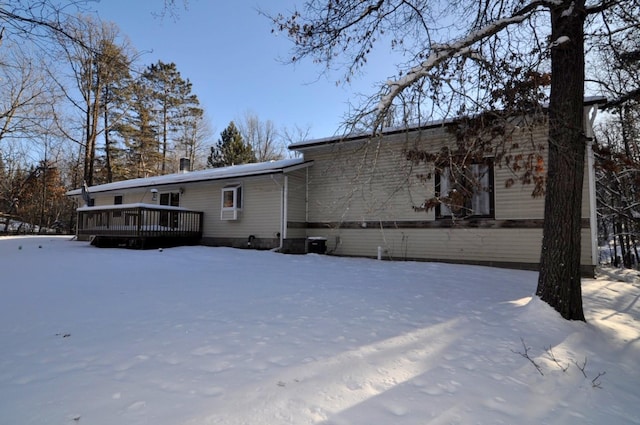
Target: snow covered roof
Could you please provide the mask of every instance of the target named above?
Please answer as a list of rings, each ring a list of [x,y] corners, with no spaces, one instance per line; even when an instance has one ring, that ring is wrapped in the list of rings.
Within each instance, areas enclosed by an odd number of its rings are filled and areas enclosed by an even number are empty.
[[[305,149],[310,148],[337,143],[341,143],[365,139],[371,136],[371,132],[360,132],[339,136],[334,136],[305,141],[294,143],[288,146],[288,149],[301,151]],[[446,126],[452,124],[458,120],[458,118],[446,118],[448,119],[436,120],[427,123],[404,126],[396,127],[391,127],[382,129],[382,134],[386,136],[404,132],[422,130],[433,128]],[[606,97],[600,96],[584,97],[584,106],[599,105],[605,104],[607,100]]]
[[[294,158],[274,161],[237,165],[196,171],[143,178],[134,179],[111,183],[89,187],[89,193],[104,192],[141,187],[158,186],[173,184],[192,182],[216,180],[286,172],[293,168],[310,166],[313,162],[304,162],[304,158]],[[82,189],[76,189],[67,192],[66,196],[76,196],[82,194]]]
[[[371,136],[371,132],[360,132],[343,135],[327,137],[299,142],[287,146],[289,150],[303,150],[306,148],[314,147],[336,143],[341,143],[365,139]],[[390,127],[382,130],[382,134],[387,136],[398,133],[418,130],[438,127],[453,123],[454,119],[448,119],[442,120],[433,121],[427,124],[417,125],[413,125],[398,127]]]

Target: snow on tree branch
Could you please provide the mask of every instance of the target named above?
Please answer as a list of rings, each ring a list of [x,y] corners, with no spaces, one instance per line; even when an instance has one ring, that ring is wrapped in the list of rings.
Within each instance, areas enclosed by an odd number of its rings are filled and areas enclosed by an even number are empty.
[[[473,55],[471,46],[478,42],[493,36],[509,26],[519,24],[529,18],[531,14],[540,7],[547,7],[558,6],[560,2],[552,0],[532,2],[509,17],[497,20],[479,29],[474,30],[461,39],[447,44],[435,44],[431,46],[432,53],[423,62],[409,70],[403,77],[396,80],[391,80],[386,83],[387,91],[381,98],[376,108],[378,121],[382,120],[391,107],[394,101],[404,90],[424,77],[429,76],[432,70],[439,65],[453,58],[466,55]]]

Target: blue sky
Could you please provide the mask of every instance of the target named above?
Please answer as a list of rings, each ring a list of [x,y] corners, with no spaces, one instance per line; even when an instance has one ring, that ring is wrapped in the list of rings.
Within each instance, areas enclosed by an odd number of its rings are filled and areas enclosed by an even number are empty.
[[[163,1],[102,0],[94,6],[101,19],[116,23],[123,34],[127,35],[136,49],[143,54],[140,62],[146,65],[159,61],[175,62],[183,78],[188,78],[193,83],[193,91],[199,98],[212,124],[215,141],[230,121],[242,117],[247,110],[253,112],[262,120],[272,120],[277,127],[310,127],[310,139],[332,136],[337,131],[350,102],[357,103],[356,93],[372,93],[374,81],[387,79],[387,75],[374,75],[370,73],[359,78],[349,86],[337,86],[334,81],[342,77],[338,72],[328,77],[321,75],[322,66],[308,60],[295,65],[282,64],[282,59],[290,56],[291,42],[283,35],[272,35],[270,20],[257,13],[258,8],[274,13],[292,10],[297,1],[237,0],[227,1],[189,0],[187,10],[181,10],[177,20],[167,17],[161,20],[153,15],[162,9]]]

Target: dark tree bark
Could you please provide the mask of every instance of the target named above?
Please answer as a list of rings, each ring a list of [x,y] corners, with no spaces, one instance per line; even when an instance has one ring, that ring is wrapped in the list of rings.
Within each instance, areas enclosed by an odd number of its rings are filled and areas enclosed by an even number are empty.
[[[546,184],[545,216],[539,278],[536,294],[560,313],[564,319],[585,321],[582,304],[580,259],[581,255],[581,227],[582,193],[586,144],[583,124],[584,118],[583,102],[584,96],[584,25],[585,19],[584,0],[563,1],[562,5],[551,10],[552,38],[553,43],[551,52],[552,76],[549,110],[549,127],[548,176]]]

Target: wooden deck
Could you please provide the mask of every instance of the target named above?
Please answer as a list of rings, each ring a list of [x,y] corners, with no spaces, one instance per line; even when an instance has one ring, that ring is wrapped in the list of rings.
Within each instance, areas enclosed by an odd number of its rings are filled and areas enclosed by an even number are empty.
[[[140,249],[199,244],[202,234],[203,212],[193,211],[184,208],[141,204],[131,204],[78,208],[78,237],[90,239],[93,245],[100,247],[127,247]]]

